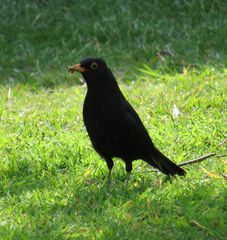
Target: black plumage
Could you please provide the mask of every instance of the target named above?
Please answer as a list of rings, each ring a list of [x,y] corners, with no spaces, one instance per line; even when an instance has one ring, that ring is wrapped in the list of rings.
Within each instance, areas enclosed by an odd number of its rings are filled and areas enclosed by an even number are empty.
[[[109,171],[108,184],[110,179],[111,170],[114,164],[112,158],[117,157],[123,159],[126,165],[126,170],[129,175],[132,170],[132,163],[134,160],[141,159],[162,172],[167,175],[185,175],[185,171],[167,158],[155,147],[149,135],[137,113],[125,98],[120,90],[116,80],[111,71],[103,60],[99,58],[90,57],[83,60],[78,64],[70,66],[68,70],[70,72],[78,71],[82,74],[87,85],[88,89],[84,103],[83,110],[83,117],[86,128],[94,148],[106,161]]]

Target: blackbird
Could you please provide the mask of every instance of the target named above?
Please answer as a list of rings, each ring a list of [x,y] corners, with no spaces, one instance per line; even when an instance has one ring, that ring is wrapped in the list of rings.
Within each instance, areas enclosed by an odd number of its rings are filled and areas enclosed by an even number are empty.
[[[102,58],[88,57],[83,60],[78,64],[72,65],[68,67],[68,71],[72,73],[76,71],[81,73],[87,85],[87,92],[83,107],[83,117],[86,128],[91,141],[94,148],[106,162],[109,170],[107,185],[109,185],[110,181],[111,171],[114,165],[113,158],[116,157],[124,160],[126,167],[126,171],[128,174],[128,178],[132,170],[132,162],[135,160],[140,159],[145,161],[153,167],[158,169],[163,173],[167,175],[185,175],[185,171],[167,158],[155,147],[146,129],[137,113],[123,95],[119,87],[115,78],[105,62]]]

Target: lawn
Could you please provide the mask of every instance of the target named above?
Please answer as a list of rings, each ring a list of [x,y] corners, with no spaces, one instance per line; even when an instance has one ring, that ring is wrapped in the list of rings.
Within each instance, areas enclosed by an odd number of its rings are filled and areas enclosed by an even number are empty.
[[[1,2],[0,27],[0,122],[0,239],[147,239],[194,239],[227,239],[227,199],[226,178],[221,174],[227,174],[226,144],[226,140],[227,42],[227,4],[222,0],[166,1],[110,1],[64,1],[59,0],[25,1],[6,0]],[[155,144],[164,153],[177,163],[196,158],[209,153],[217,154],[201,163],[186,166],[187,177],[178,177],[168,182],[163,174],[151,172],[151,168],[142,161],[135,161],[131,178],[127,186],[125,183],[126,175],[123,161],[116,159],[112,177],[112,183],[108,192],[105,186],[108,170],[105,163],[93,150],[83,124],[82,113],[83,100],[86,93],[86,87],[79,74],[71,75],[67,73],[67,66],[89,55],[101,56],[105,59],[116,77],[124,94],[138,112]],[[176,116],[173,112],[174,106],[178,109],[180,114]]]

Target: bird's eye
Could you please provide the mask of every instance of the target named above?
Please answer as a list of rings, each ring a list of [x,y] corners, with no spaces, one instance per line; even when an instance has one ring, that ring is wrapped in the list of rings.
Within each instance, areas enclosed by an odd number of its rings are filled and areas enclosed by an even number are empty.
[[[90,66],[91,69],[93,70],[97,69],[98,65],[96,62],[93,62]]]

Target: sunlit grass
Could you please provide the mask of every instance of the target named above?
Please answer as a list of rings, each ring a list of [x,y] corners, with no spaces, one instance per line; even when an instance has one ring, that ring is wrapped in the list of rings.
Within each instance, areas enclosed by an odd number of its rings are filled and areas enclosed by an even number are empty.
[[[224,154],[225,146],[217,146],[224,138],[226,126],[224,73],[216,72],[207,69],[205,72],[170,75],[162,75],[156,72],[157,77],[153,78],[148,74],[138,74],[138,80],[130,84],[121,83],[121,87],[124,93],[138,111],[155,143],[167,155],[176,162],[192,159],[210,152],[214,152],[218,155],[203,163],[187,167],[187,178],[179,178],[170,183],[162,183],[164,176],[146,172],[150,167],[140,161],[134,162],[134,171],[129,185],[125,187],[125,175],[124,164],[116,159],[112,178],[113,182],[109,193],[105,188],[105,183],[107,172],[106,165],[94,151],[91,146],[82,122],[81,113],[82,104],[86,88],[82,85],[62,86],[52,90],[42,89],[35,91],[30,86],[20,85],[2,88],[1,117],[1,160],[0,164],[1,188],[1,225],[0,232],[4,239],[11,235],[8,239],[39,238],[55,239],[79,237],[111,239],[130,236],[130,239],[149,238],[155,234],[155,239],[163,239],[167,235],[176,239],[190,239],[198,237],[202,239],[224,239],[225,229],[225,180],[220,174],[226,171],[224,158],[217,157]],[[181,113],[178,117],[172,118],[172,111],[174,103]],[[68,76],[72,80],[75,76]]]

